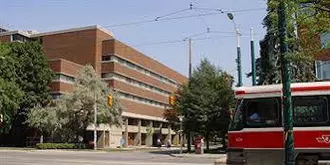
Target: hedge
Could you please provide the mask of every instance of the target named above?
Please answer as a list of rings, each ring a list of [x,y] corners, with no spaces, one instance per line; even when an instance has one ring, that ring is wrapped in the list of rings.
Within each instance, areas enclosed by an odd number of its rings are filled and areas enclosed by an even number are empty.
[[[37,149],[86,149],[87,147],[87,145],[82,143],[75,143],[77,144],[73,143],[38,143],[36,146]]]

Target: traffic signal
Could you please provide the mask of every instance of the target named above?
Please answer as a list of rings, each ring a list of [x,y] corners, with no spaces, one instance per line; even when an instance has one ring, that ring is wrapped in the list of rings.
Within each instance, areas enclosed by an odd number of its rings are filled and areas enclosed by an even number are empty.
[[[113,97],[110,93],[110,95],[108,95],[107,103],[109,107],[112,107],[113,105]]]
[[[0,125],[3,121],[3,114],[0,114]]]
[[[170,95],[169,98],[169,104],[172,106],[174,106],[175,102],[175,98],[176,100],[175,95]]]

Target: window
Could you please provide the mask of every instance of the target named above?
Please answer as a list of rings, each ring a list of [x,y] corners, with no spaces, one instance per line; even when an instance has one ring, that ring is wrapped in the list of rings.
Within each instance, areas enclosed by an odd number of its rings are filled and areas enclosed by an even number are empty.
[[[316,61],[315,66],[316,64],[316,75],[317,79],[322,80],[329,80],[330,78],[330,61]]]
[[[329,47],[330,49],[330,33],[322,33],[320,36],[322,48],[328,49]]]
[[[25,42],[30,40],[26,37],[22,35],[18,34],[13,34],[12,37],[12,41],[20,41]]]
[[[51,96],[53,100],[59,99],[62,95],[61,93],[52,93]]]
[[[71,83],[73,83],[75,79],[74,77],[66,75],[59,73],[58,72],[55,76],[55,79],[53,80],[57,81]]]
[[[245,104],[246,120],[246,122],[247,126],[252,127],[264,127],[279,126],[279,102],[277,99],[273,98],[271,99],[265,99],[251,100],[247,100]]]
[[[295,97],[293,100],[294,115],[294,119],[295,125],[309,125],[320,124],[328,122],[329,118],[328,117],[328,102],[326,97],[318,96],[310,96],[306,97]]]
[[[111,56],[102,56],[102,61],[110,61],[111,60]]]
[[[238,131],[242,129],[243,129],[243,119],[242,108],[243,102],[242,100],[238,100],[237,102],[237,106],[234,117],[229,127],[229,130],[232,131]]]
[[[176,87],[180,86],[174,81],[170,79],[157,74],[144,68],[129,61],[123,59],[114,55],[105,55],[103,56],[102,57],[102,61],[106,61],[115,62],[119,63],[125,66],[138,71],[141,73],[145,74],[149,76],[151,76],[165,83],[167,83]]]

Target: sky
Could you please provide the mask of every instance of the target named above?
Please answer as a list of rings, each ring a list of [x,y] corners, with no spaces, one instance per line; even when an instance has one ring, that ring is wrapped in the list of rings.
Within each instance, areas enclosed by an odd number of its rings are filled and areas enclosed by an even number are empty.
[[[226,71],[237,79],[236,62],[236,48],[237,44],[235,36],[233,22],[228,19],[226,12],[232,12],[234,16],[234,20],[241,34],[241,39],[243,82],[243,86],[251,86],[251,79],[244,76],[251,70],[250,45],[250,28],[253,28],[256,34],[255,36],[256,56],[259,57],[259,41],[263,38],[265,31],[262,21],[266,13],[266,0],[147,0],[47,0],[0,0],[0,27],[5,27],[11,30],[35,30],[40,32],[44,32],[93,25],[100,25],[112,32],[115,38],[135,48],[146,55],[160,62],[186,76],[188,76],[188,68],[189,50],[187,38],[192,38],[192,63],[193,67],[197,67],[201,59],[205,58],[215,65]],[[190,10],[190,4],[194,7]],[[154,21],[157,17],[159,21]]]

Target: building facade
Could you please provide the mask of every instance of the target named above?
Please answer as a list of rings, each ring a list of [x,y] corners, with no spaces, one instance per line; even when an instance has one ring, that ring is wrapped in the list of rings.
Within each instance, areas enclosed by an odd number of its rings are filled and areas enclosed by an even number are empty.
[[[95,68],[97,74],[101,76],[104,81],[117,92],[124,109],[122,116],[124,120],[121,128],[104,125],[97,126],[98,134],[98,145],[105,147],[116,147],[120,145],[151,145],[155,144],[158,138],[166,142],[169,137],[173,142],[178,141],[178,137],[163,117],[163,113],[165,109],[169,108],[169,96],[182,84],[187,83],[187,78],[184,76],[129,46],[115,39],[111,32],[99,26],[89,26],[85,27],[77,28],[41,33],[33,31],[10,31],[3,29],[0,32],[0,42],[23,42],[33,40],[38,40],[41,42],[50,67],[56,73],[56,77],[50,85],[54,99],[58,98],[65,93],[72,91],[75,78],[79,69],[85,65],[90,64]],[[87,129],[94,130],[94,126],[90,125]],[[150,133],[151,127],[153,131]]]

